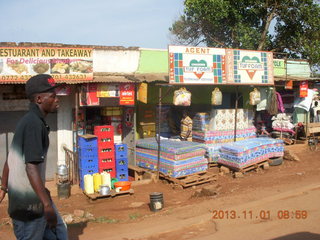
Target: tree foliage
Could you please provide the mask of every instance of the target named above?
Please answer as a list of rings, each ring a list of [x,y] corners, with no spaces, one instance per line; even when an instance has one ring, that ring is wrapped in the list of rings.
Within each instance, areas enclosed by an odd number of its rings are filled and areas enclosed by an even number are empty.
[[[320,10],[319,1],[307,0],[184,0],[185,7],[184,12],[177,21],[174,22],[169,30],[174,37],[176,43],[187,45],[197,45],[201,44],[210,47],[219,47],[274,51],[275,52],[286,53],[288,57],[308,59],[311,64],[320,64]]]

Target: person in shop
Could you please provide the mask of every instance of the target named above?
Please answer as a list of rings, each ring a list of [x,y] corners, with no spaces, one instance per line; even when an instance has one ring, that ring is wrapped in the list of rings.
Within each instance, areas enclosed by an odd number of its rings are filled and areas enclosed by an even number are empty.
[[[312,108],[311,106],[310,112],[311,122],[320,122],[320,105],[318,100],[317,100],[313,102],[315,103],[314,104]]]
[[[260,136],[270,136],[270,134],[267,130],[265,125],[263,121],[259,121],[257,124],[257,128],[256,126],[257,131],[257,135]]]
[[[45,175],[46,157],[49,145],[49,127],[46,123],[44,118],[50,113],[56,112],[59,106],[55,90],[59,86],[50,75],[44,74],[40,74],[30,78],[25,85],[26,94],[30,101],[29,110],[20,120],[16,128],[7,159],[4,166],[1,182],[0,199],[0,204],[8,192],[8,211],[9,215],[12,219],[14,233],[17,239],[29,240],[56,239],[68,239],[67,229],[54,204],[51,199],[49,190],[45,188]]]
[[[181,118],[180,133],[180,139],[183,141],[192,141],[192,127],[193,123],[192,119],[188,116],[188,114],[186,110],[184,110],[183,113],[182,120]]]

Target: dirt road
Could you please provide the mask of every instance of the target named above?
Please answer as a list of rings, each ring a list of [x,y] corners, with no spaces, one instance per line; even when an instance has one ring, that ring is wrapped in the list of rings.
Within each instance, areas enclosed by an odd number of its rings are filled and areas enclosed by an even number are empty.
[[[89,239],[140,240],[173,239],[181,240],[194,239],[204,240],[209,239],[220,239],[224,240],[237,239],[320,239],[320,208],[319,204],[320,194],[320,151],[311,153],[305,145],[295,145],[287,147],[300,157],[301,162],[285,161],[283,165],[256,172],[250,172],[242,178],[233,178],[229,175],[219,176],[217,182],[219,186],[217,195],[210,197],[191,197],[194,193],[208,184],[186,189],[174,189],[168,184],[160,183],[136,186],[134,195],[110,199],[102,199],[91,203],[82,193],[74,194],[68,199],[62,200],[54,199],[61,213],[66,214],[73,213],[74,210],[79,209],[94,215],[95,221],[85,221],[69,225],[69,231],[70,239],[84,240]],[[7,224],[6,201],[0,205],[0,239],[7,240],[14,239],[11,227]],[[154,213],[149,210],[149,193],[155,191],[164,192],[165,208],[159,212]]]
[[[149,240],[156,239],[175,239],[180,240],[195,239],[199,240],[224,239],[232,240],[233,239],[245,239],[249,240],[264,239],[320,239],[320,229],[319,225],[320,219],[320,209],[319,204],[316,200],[320,198],[320,184],[314,184],[274,195],[266,198],[238,205],[220,206],[216,206],[211,213],[207,213],[202,215],[193,217],[191,222],[185,219],[180,221],[180,225],[184,223],[185,227],[177,230],[170,230],[166,233],[154,234],[146,238],[136,238]]]

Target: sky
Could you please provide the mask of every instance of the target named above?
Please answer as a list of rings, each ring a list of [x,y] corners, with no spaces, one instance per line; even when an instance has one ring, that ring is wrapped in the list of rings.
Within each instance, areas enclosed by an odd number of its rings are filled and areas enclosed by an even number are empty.
[[[162,49],[166,49],[170,41],[169,28],[172,24],[183,12],[183,0],[49,0],[0,0],[0,7],[1,11],[0,18],[0,42],[44,42],[70,44],[111,46],[136,47]]]

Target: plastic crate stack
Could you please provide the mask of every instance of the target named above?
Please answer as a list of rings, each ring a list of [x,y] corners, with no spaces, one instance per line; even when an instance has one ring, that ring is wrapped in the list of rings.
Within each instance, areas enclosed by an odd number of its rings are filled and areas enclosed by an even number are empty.
[[[115,144],[115,148],[116,164],[116,178],[120,181],[128,181],[128,158],[127,153],[128,155],[127,145],[125,144]]]
[[[78,147],[79,167],[80,185],[81,189],[84,189],[84,175],[98,173],[99,170],[98,165],[98,144],[97,137],[91,135],[90,137],[83,135],[85,136],[79,136],[78,141]]]
[[[109,173],[111,177],[116,177],[115,161],[114,142],[114,129],[112,125],[105,125],[101,126],[95,126],[94,129],[94,133],[97,137],[98,143],[98,163],[99,173],[105,172]]]

